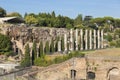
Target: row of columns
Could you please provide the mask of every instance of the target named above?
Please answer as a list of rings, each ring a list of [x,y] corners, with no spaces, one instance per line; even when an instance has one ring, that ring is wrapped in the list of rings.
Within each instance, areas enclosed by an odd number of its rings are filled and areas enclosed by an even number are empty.
[[[64,49],[65,47],[64,51],[69,51],[70,50],[71,51],[76,50],[76,51],[80,49],[81,50],[88,50],[97,49],[104,48],[103,43],[103,30],[89,30],[85,29],[87,30],[79,29],[81,30],[76,29],[74,32],[73,29],[71,29],[69,35],[65,34],[64,35]],[[61,51],[61,43],[59,40],[58,45],[58,51]],[[68,46],[69,43],[69,48]]]

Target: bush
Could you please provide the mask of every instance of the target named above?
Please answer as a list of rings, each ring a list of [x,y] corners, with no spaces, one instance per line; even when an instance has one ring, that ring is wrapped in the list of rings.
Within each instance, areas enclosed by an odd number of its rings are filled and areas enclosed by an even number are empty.
[[[79,52],[80,51],[75,51],[77,52],[73,52],[63,56],[59,56],[52,60],[49,59],[45,57],[41,58],[42,57],[36,58],[34,62],[36,66],[44,66],[44,67],[48,66],[52,64],[57,64],[65,61],[73,57],[84,57],[84,54]]]

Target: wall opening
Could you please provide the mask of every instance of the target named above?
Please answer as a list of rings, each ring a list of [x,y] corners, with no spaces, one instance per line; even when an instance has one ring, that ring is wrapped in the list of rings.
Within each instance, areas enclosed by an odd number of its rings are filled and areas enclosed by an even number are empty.
[[[120,75],[119,77],[120,73],[120,72],[118,68],[115,67],[111,68],[108,72],[107,76],[107,80],[120,80]]]
[[[89,71],[88,73],[87,71],[87,79],[90,80],[88,79],[92,80],[95,80],[95,76],[96,77],[94,72]]]
[[[73,79],[74,80],[76,76],[76,70],[72,69],[71,72],[71,79]]]

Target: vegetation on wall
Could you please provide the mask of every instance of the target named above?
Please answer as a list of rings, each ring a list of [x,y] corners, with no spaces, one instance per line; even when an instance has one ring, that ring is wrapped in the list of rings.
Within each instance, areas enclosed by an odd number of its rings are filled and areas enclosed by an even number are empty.
[[[49,60],[44,57],[45,58],[38,57],[40,58],[36,58],[34,62],[36,66],[44,66],[44,67],[48,66],[52,64],[57,64],[65,61],[71,58],[76,57],[84,57],[84,53],[78,52],[79,51],[75,52],[72,52],[63,56],[59,56],[53,59],[54,60]]]
[[[12,55],[13,51],[12,50],[12,44],[9,37],[5,35],[0,34],[0,54],[4,54],[8,56],[11,55]]]

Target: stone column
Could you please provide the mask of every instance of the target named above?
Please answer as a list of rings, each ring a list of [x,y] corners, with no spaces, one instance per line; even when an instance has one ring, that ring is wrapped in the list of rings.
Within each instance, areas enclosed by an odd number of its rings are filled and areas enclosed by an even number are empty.
[[[89,30],[89,48],[91,51],[92,47],[92,30]]]
[[[96,49],[96,30],[94,30],[94,49]]]
[[[58,52],[61,52],[61,40],[59,40],[58,43]]]
[[[97,48],[100,49],[100,30],[98,30],[97,33],[97,41],[98,39],[97,43],[98,42]]]
[[[81,36],[80,40],[81,46],[81,50],[83,50],[83,31],[84,30],[80,29],[80,38]]]
[[[76,41],[75,42],[76,46],[75,47],[77,48],[75,48],[77,52],[78,48],[78,30],[76,28],[76,34],[75,35]]]
[[[88,37],[87,39],[88,34],[88,30],[85,30],[85,50],[88,50]]]
[[[67,51],[67,34],[64,34],[64,47],[65,47],[64,51]]]
[[[103,28],[101,31],[101,48],[104,48],[103,41]]]
[[[73,51],[74,47],[72,46],[74,46],[73,43],[73,30],[71,28],[70,33],[70,51]]]

